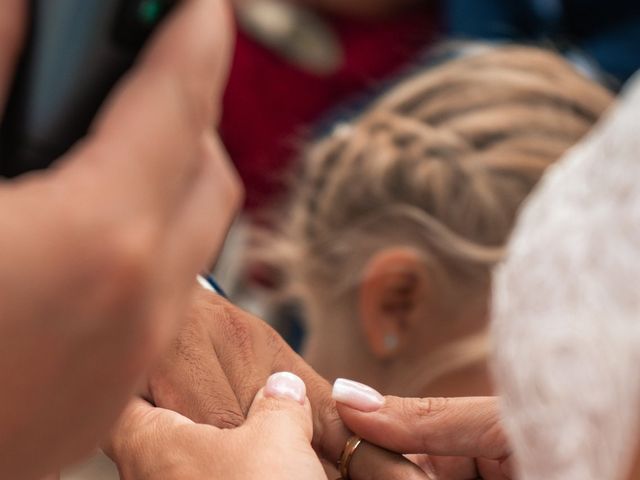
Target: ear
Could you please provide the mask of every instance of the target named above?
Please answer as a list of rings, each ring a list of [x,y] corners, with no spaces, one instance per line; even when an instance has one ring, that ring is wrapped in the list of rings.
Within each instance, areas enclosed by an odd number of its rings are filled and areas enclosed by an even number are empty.
[[[428,269],[424,258],[416,251],[407,247],[393,247],[379,252],[369,260],[365,268],[363,277],[359,290],[358,307],[360,324],[371,352],[380,359],[392,358],[400,351],[414,332],[419,322],[423,321],[427,311],[428,296],[430,283]]]

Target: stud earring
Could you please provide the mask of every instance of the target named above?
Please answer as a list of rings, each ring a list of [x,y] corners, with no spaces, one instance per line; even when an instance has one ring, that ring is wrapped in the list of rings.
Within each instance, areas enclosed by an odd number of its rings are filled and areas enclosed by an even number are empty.
[[[384,337],[384,344],[385,348],[388,352],[392,352],[396,350],[398,346],[399,341],[397,335],[393,334],[386,334]]]

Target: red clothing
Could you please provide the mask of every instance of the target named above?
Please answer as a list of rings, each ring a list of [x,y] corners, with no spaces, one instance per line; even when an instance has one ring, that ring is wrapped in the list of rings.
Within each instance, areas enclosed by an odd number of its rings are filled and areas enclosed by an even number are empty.
[[[241,32],[238,33],[236,51],[229,84],[224,101],[224,112],[221,125],[222,138],[245,183],[247,194],[247,208],[252,209],[265,207],[282,186],[282,178],[296,152],[296,146],[302,138],[303,128],[310,125],[331,108],[373,85],[405,65],[434,38],[436,29],[434,12],[423,11],[380,22],[368,22],[334,18],[329,20],[342,42],[345,56],[344,66],[336,73],[328,76],[317,76],[298,69]]]

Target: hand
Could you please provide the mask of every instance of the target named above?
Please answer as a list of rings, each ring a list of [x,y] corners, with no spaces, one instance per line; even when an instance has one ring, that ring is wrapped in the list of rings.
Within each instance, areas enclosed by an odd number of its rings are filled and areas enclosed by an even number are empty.
[[[264,322],[233,306],[216,294],[198,288],[194,297],[186,325],[168,353],[151,373],[148,383],[148,398],[154,405],[176,411],[198,423],[213,425],[222,428],[232,428],[243,424],[254,396],[272,373],[285,370],[293,372],[305,381],[313,413],[314,434],[313,442],[316,452],[335,466],[350,435],[340,420],[331,396],[331,386],[288,347],[282,338]],[[420,470],[400,456],[369,445],[359,451],[357,464],[352,471],[352,480],[365,480],[382,478],[410,480],[427,478]]]
[[[250,408],[246,423],[234,430],[222,430],[213,426],[197,424],[175,412],[153,407],[141,400],[133,401],[122,417],[112,437],[113,444],[105,450],[118,465],[122,480],[183,480],[190,479],[261,480],[267,478],[297,480],[301,478],[312,480],[327,480],[320,462],[311,446],[312,430],[311,406],[305,394],[305,386],[301,379],[289,373],[278,373],[269,378],[264,389],[259,391]]]
[[[338,380],[334,386],[334,397],[339,401],[337,405],[341,417],[347,426],[363,439],[399,453],[416,454],[413,458],[431,477],[440,480],[471,480],[477,478],[488,480],[512,480],[511,451],[501,425],[497,398],[467,398],[413,399],[393,397],[382,397],[370,388],[351,381]]]
[[[391,15],[397,14],[408,9],[423,5],[424,0],[289,0],[303,5],[307,5],[314,8],[334,14],[343,15],[350,17],[361,18],[387,19]],[[238,1],[247,1],[245,0],[235,0]]]
[[[176,332],[198,273],[218,251],[242,193],[213,130],[229,63],[231,29],[229,13],[221,0],[184,0],[141,56],[141,60],[108,101],[88,137],[48,171],[29,174],[12,181],[0,181],[0,342],[0,478],[39,478],[92,450],[122,411],[149,363]],[[0,21],[0,97],[5,97],[19,48],[26,0],[5,0]]]

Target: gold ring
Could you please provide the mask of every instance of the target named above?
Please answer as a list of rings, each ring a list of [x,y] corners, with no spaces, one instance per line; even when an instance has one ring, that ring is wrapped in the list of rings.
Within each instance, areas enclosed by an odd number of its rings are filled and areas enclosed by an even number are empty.
[[[363,441],[360,437],[354,435],[347,440],[346,444],[339,461],[338,466],[341,477],[342,480],[350,480],[349,469],[350,464],[353,457],[355,453]]]

